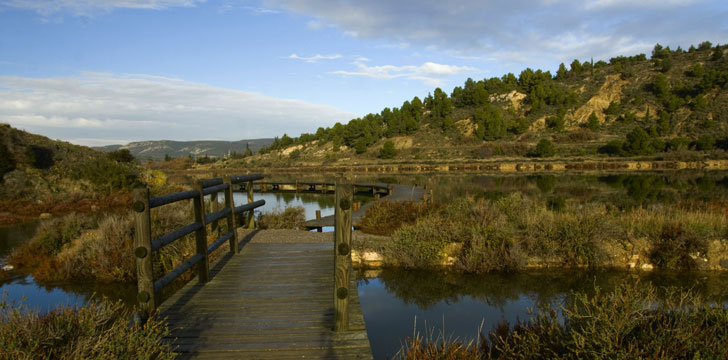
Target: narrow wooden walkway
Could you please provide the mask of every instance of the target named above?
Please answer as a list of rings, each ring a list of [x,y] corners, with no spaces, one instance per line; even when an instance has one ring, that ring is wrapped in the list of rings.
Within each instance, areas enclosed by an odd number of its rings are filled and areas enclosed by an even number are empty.
[[[334,316],[333,299],[334,253],[333,234],[314,234],[298,231],[271,233],[267,231],[254,231],[241,242],[241,252],[234,256],[227,254],[211,268],[212,280],[203,286],[194,280],[165,301],[159,308],[162,316],[167,318],[172,332],[168,339],[181,354],[181,358],[288,359],[373,359],[359,302],[355,278],[351,277],[351,293],[349,305],[350,331],[333,333]]]

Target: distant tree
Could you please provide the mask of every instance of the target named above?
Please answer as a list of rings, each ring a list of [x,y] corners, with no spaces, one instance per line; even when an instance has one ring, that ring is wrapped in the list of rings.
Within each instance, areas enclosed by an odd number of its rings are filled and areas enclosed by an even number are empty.
[[[243,157],[247,157],[252,155],[252,152],[249,146],[249,143],[246,143],[246,147],[245,150],[242,155]]]
[[[611,101],[608,106],[604,111],[605,114],[610,115],[616,116],[617,115],[621,112],[621,108],[619,103],[612,101]]]
[[[597,131],[600,127],[600,123],[598,118],[594,111],[592,112],[589,117],[586,124],[586,127],[593,131]]]
[[[654,151],[651,145],[651,140],[649,135],[641,127],[637,126],[630,132],[626,136],[626,140],[624,144],[624,148],[625,152],[629,155],[651,155]]]
[[[128,149],[118,149],[118,150],[108,153],[107,155],[110,159],[118,162],[127,163],[134,162],[135,158],[130,152]]]
[[[701,135],[696,142],[696,146],[697,150],[706,151],[712,150],[714,147],[716,142],[715,138],[711,135]]]
[[[708,50],[712,48],[712,43],[709,41],[703,41],[705,42],[701,42],[698,46],[698,49],[701,50]]]
[[[670,84],[667,79],[663,74],[659,74],[654,77],[652,85],[652,89],[656,96],[662,100],[668,99],[671,93]]]
[[[579,60],[575,59],[570,65],[570,69],[572,73],[576,74],[580,74],[581,73],[583,68],[581,62],[580,64]]]
[[[512,122],[508,130],[513,133],[518,135],[523,133],[527,131],[530,125],[528,121],[525,117],[521,116],[516,119],[516,120]]]
[[[172,158],[169,154],[165,154],[164,159],[164,161],[171,161],[172,159]]]
[[[278,148],[285,148],[293,144],[294,143],[293,139],[286,134],[284,133],[282,137],[281,136],[280,141],[278,145]]]
[[[559,65],[559,67],[556,74],[556,79],[564,79],[566,76],[568,72],[563,62]]]
[[[477,136],[485,140],[495,140],[503,138],[506,134],[507,128],[506,124],[501,112],[500,108],[491,104],[487,104],[486,106],[476,111],[474,115],[474,119],[477,125],[476,132]]]
[[[561,115],[557,114],[557,115],[547,117],[545,121],[548,127],[557,131],[561,131],[564,129],[565,121],[563,115]]]
[[[367,148],[367,142],[365,138],[358,138],[354,143],[354,149],[357,155],[358,154],[362,154],[366,152]]]
[[[433,124],[443,130],[446,130],[453,126],[453,122],[451,116],[453,109],[452,102],[448,95],[439,88],[436,88],[433,95],[428,96],[425,103],[426,108],[431,111],[430,115],[432,119]]]
[[[554,144],[549,140],[543,137],[537,144],[535,150],[535,155],[538,157],[551,157],[556,154],[556,150]]]
[[[688,148],[690,144],[690,140],[684,137],[676,137],[672,139],[671,139],[669,143],[669,149],[674,151],[683,150]]]
[[[390,159],[394,157],[395,156],[397,152],[395,148],[394,143],[391,141],[386,141],[380,149],[379,152],[379,157],[383,159]]]

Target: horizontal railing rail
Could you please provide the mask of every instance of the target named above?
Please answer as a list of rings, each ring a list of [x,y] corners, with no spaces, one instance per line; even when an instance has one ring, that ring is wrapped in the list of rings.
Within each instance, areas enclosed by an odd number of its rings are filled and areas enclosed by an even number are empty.
[[[138,188],[134,190],[134,201],[132,207],[135,214],[135,246],[134,253],[137,265],[138,291],[137,296],[141,314],[147,316],[159,305],[158,296],[161,291],[193,266],[197,266],[197,276],[201,284],[210,280],[209,255],[225,243],[229,241],[231,254],[237,253],[236,228],[243,225],[249,228],[255,228],[254,210],[266,204],[264,200],[253,201],[253,182],[265,178],[260,173],[199,180],[193,190],[168,194],[156,197],[149,197],[149,188]],[[194,201],[194,222],[162,235],[155,239],[151,240],[151,209],[189,199]],[[153,272],[153,253],[174,242],[195,232],[196,244],[196,253],[172,270],[155,280]],[[248,193],[248,204],[235,206],[233,198],[233,185],[244,183]],[[218,233],[218,222],[225,218],[227,222],[227,231],[221,234],[208,245],[207,236],[207,226],[210,225],[213,233]],[[217,196],[221,191],[224,195],[224,207],[218,210]],[[237,224],[237,215],[247,212],[246,224]],[[210,212],[205,211],[205,198],[210,195]]]

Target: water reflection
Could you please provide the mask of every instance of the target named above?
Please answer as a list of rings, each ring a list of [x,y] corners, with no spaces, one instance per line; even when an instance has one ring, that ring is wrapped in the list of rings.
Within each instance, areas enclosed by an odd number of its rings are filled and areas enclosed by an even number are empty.
[[[728,295],[725,291],[728,285],[728,274],[715,272],[670,273],[666,272],[644,273],[620,272],[595,272],[564,270],[531,271],[512,274],[471,275],[448,271],[383,270],[374,277],[366,277],[360,273],[358,284],[360,300],[375,358],[392,358],[406,337],[412,335],[415,328],[421,333],[426,333],[434,328],[436,335],[444,328],[446,334],[461,339],[472,339],[477,336],[480,325],[485,333],[502,319],[512,324],[518,319],[529,319],[528,309],[547,309],[556,304],[570,303],[572,291],[592,293],[596,287],[608,290],[625,281],[654,284],[663,295],[666,288],[672,286],[695,291],[703,295],[710,302],[728,304]]]

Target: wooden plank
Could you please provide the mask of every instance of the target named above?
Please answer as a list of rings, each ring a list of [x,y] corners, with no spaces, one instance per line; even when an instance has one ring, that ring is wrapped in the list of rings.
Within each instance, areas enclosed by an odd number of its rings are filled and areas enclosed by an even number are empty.
[[[153,273],[152,260],[151,229],[151,221],[149,197],[149,192],[148,188],[136,188],[133,193],[133,204],[135,227],[135,240],[134,251],[136,262],[138,285],[138,301],[141,314],[146,317],[150,315],[155,308],[156,302]]]
[[[212,265],[214,277],[204,286],[193,280],[160,305],[161,317],[167,317],[171,332],[167,341],[181,353],[180,358],[240,358],[263,359],[317,358],[324,359],[373,359],[356,289],[356,281],[351,270],[347,275],[349,291],[348,302],[349,331],[337,333],[332,330],[336,318],[332,296],[334,260],[330,243],[291,243],[290,239],[281,239],[280,243],[247,243],[239,253],[224,259],[224,266]]]
[[[334,306],[336,315],[334,327],[334,331],[348,331],[348,315],[349,277],[351,265],[350,249],[351,245],[351,237],[353,194],[353,187],[350,181],[340,177],[337,181],[335,191],[335,210],[334,249],[335,255],[334,284]]]

